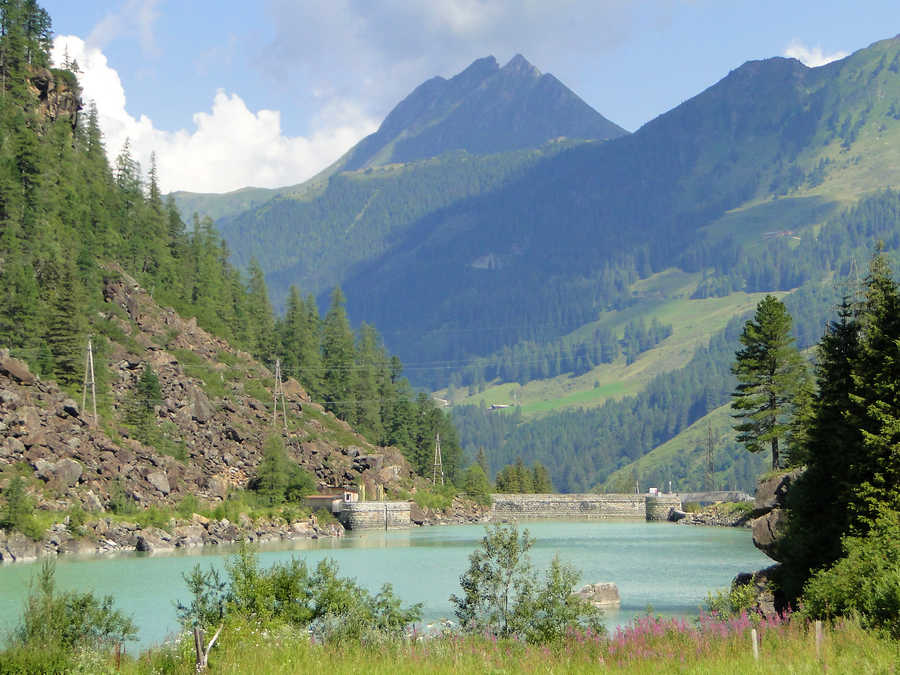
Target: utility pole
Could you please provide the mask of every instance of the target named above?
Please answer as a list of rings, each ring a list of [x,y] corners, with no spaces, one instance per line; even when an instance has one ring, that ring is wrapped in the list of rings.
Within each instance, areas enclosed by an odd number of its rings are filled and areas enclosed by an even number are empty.
[[[439,432],[436,435],[433,471],[433,485],[437,485],[438,474],[440,478],[440,484],[444,486],[444,474],[442,466],[442,459]]]
[[[284,391],[281,379],[281,374],[280,359],[276,359],[275,374],[275,381],[273,397],[274,397],[273,420],[273,427],[277,427],[277,422],[279,399],[281,403],[284,432],[288,431],[286,419],[286,408]]]
[[[97,423],[97,414],[94,367],[92,351],[92,341],[90,337],[87,344],[84,383],[83,388],[82,412],[86,409],[88,386],[90,386],[93,415],[92,427],[96,427]]]
[[[711,427],[711,421],[708,420],[707,429],[706,467],[706,484],[707,490],[713,490],[713,464],[712,451],[713,445]]]

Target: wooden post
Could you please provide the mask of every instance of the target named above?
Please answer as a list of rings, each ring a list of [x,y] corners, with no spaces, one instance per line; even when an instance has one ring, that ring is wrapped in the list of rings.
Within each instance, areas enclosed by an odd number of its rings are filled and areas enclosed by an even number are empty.
[[[224,626],[222,623],[204,650],[203,644],[205,637],[204,631],[199,627],[194,627],[194,639],[196,654],[196,671],[201,672],[206,670],[208,663],[208,657],[211,650],[218,638]]]
[[[204,631],[199,626],[195,626],[193,631],[196,656],[196,668],[198,672],[204,669],[206,664],[205,664],[203,644],[204,640]]]
[[[751,630],[751,636],[753,655],[755,661],[759,661],[759,653],[758,636],[757,631],[755,628]]]
[[[815,638],[816,656],[817,660],[822,660],[823,638],[823,624],[821,620],[817,620],[815,623]]]

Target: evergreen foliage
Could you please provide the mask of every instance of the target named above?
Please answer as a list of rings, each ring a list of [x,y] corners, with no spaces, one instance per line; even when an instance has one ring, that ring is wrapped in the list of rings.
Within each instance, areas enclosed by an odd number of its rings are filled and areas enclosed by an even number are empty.
[[[488,477],[480,464],[474,463],[463,472],[461,482],[461,491],[467,496],[482,504],[490,504],[491,483]]]
[[[199,325],[270,365],[280,357],[288,374],[296,377],[313,396],[376,443],[399,445],[420,471],[426,471],[436,432],[444,439],[444,464],[452,477],[459,470],[461,453],[450,423],[429,398],[419,398],[399,375],[403,367],[387,354],[374,327],[363,327],[357,336],[351,331],[340,292],[335,293],[335,305],[323,320],[312,297],[304,299],[294,290],[284,319],[275,318],[261,267],[251,260],[246,275],[229,262],[230,253],[211,219],[195,217],[190,229],[185,226],[172,199],[163,199],[155,155],[145,175],[127,141],[111,167],[106,157],[95,104],[74,120],[79,92],[75,70],[42,70],[49,62],[49,17],[33,0],[7,0],[0,4],[0,249],[0,344],[27,361],[34,371],[72,390],[83,382],[86,339],[98,334],[120,342],[127,339],[110,320],[115,312],[103,299],[104,283],[115,278],[118,265],[152,293],[154,299],[186,316],[195,316]],[[147,364],[126,406],[124,418],[139,440],[152,445],[160,441],[152,409],[160,403],[158,380]],[[61,101],[71,93],[73,112],[52,120],[41,112],[38,84],[50,73]],[[106,338],[96,339],[95,375],[102,414],[110,414]]]
[[[813,414],[805,436],[807,469],[790,493],[790,520],[783,553],[786,565],[785,588],[790,597],[796,597],[810,575],[831,565],[843,557],[842,537],[864,537],[879,523],[900,513],[900,497],[897,490],[900,471],[896,450],[900,437],[896,420],[900,417],[900,398],[897,394],[897,352],[900,341],[900,292],[880,251],[871,261],[863,302],[844,301],[838,321],[831,323],[820,345],[817,372],[818,391],[813,406]]]
[[[732,369],[738,380],[736,391],[732,395],[732,408],[739,423],[735,425],[739,441],[751,452],[760,452],[767,444],[771,452],[773,471],[780,466],[779,441],[788,434],[789,422],[804,373],[805,365],[791,335],[791,317],[783,303],[769,294],[758,304],[754,318],[746,323],[739,339],[742,345]]]
[[[314,492],[316,488],[315,477],[288,458],[281,436],[271,435],[265,439],[263,447],[263,457],[257,468],[256,474],[249,484],[249,489],[256,491],[269,505],[278,505],[288,501],[297,501],[306,495]]]

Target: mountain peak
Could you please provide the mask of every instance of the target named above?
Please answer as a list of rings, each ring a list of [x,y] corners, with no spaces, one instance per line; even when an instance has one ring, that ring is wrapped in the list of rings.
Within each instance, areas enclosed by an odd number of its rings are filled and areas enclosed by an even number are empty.
[[[501,68],[493,55],[480,58],[452,78],[435,77],[423,83],[391,111],[377,131],[359,143],[347,156],[342,170],[354,170],[398,162],[410,162],[437,156],[449,151],[462,150],[475,154],[486,154],[541,146],[551,139],[563,137],[591,140],[605,140],[624,135],[626,131],[604,118],[558,80],[550,75],[544,75],[521,54],[517,54]]]
[[[534,66],[523,56],[518,53],[502,68],[502,72],[529,75],[536,78],[541,77],[541,72]]]

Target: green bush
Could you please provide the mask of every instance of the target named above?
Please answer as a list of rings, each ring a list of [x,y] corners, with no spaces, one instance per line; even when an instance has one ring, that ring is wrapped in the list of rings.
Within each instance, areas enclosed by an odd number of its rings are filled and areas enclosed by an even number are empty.
[[[451,595],[450,600],[455,607],[455,613],[464,631],[481,635],[490,634],[503,638],[514,638],[537,644],[557,641],[573,628],[589,627],[595,631],[602,631],[601,612],[591,604],[571,594],[581,575],[573,567],[554,558],[543,582],[532,568],[528,553],[534,542],[526,529],[520,536],[516,525],[488,525],[480,548],[471,554],[469,568],[460,578],[463,596]]]
[[[490,494],[491,492],[491,485],[489,480],[483,469],[479,464],[475,463],[468,467],[463,474],[462,481],[462,492],[469,497],[478,503],[487,506],[491,504]]]
[[[9,482],[3,493],[6,504],[0,514],[0,528],[7,530],[16,530],[35,540],[41,539],[45,530],[34,517],[34,504],[26,492],[26,484],[21,475],[15,475]]]
[[[58,592],[55,587],[55,563],[45,560],[26,602],[20,624],[10,636],[8,650],[0,654],[0,672],[20,672],[31,673],[71,671],[79,651],[105,649],[117,643],[135,639],[136,627],[130,618],[113,608],[112,597],[96,598],[92,593]]]
[[[752,583],[737,586],[733,585],[727,590],[720,590],[707,594],[706,609],[711,613],[728,618],[739,616],[755,607],[757,602],[755,589]]]
[[[224,620],[255,620],[267,625],[287,624],[303,628],[309,627],[319,639],[329,641],[353,639],[361,640],[373,635],[400,636],[408,626],[421,618],[421,604],[403,608],[388,584],[375,597],[351,579],[339,577],[336,562],[323,559],[311,573],[303,560],[292,559],[285,563],[277,563],[268,569],[260,568],[257,556],[248,546],[242,545],[240,551],[226,563],[227,582],[213,567],[206,574],[197,566],[184,577],[192,596],[189,604],[177,603],[177,614],[183,625],[212,628]]]
[[[842,541],[846,555],[830,568],[814,574],[804,588],[802,599],[802,613],[809,618],[828,619],[838,616],[858,615],[864,628],[884,629],[895,638],[900,638],[900,514],[892,512],[881,515],[866,537],[847,537]]]
[[[413,499],[420,508],[427,508],[438,511],[444,510],[450,507],[453,499],[457,493],[456,488],[451,484],[447,484],[442,486],[433,486],[429,488],[417,490],[413,497]]]

